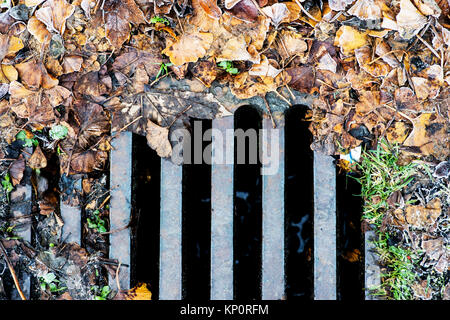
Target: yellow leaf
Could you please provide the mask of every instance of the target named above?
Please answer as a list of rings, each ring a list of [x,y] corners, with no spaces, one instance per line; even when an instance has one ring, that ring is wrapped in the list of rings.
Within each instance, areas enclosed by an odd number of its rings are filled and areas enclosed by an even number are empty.
[[[129,290],[124,290],[119,292],[114,298],[114,300],[151,300],[152,294],[145,283],[142,283]]]
[[[12,66],[8,65],[2,65],[2,71],[3,75],[7,78],[9,82],[16,81],[18,78],[18,73],[16,69]]]
[[[8,54],[16,53],[24,47],[24,45],[21,39],[17,37],[13,36],[11,36],[9,40]]]
[[[354,50],[359,48],[367,44],[367,35],[364,33],[359,31],[353,27],[344,25],[340,27],[336,34],[336,36],[334,44],[340,47],[343,54],[345,55],[349,55],[354,52]]]

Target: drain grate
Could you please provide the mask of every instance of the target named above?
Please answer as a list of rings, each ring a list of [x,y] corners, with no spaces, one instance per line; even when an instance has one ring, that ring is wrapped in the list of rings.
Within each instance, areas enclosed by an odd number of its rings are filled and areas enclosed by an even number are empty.
[[[305,299],[332,300],[340,298],[338,286],[346,285],[339,282],[337,217],[336,168],[332,157],[309,151],[311,158],[312,174],[303,176],[307,185],[312,180],[313,186],[312,209],[306,203],[295,210],[308,212],[294,219],[286,214],[288,205],[286,197],[289,176],[286,175],[285,157],[287,136],[283,127],[273,129],[271,119],[265,118],[261,121],[262,134],[259,141],[260,165],[264,171],[268,166],[267,159],[276,154],[279,160],[278,169],[272,174],[259,176],[261,186],[260,191],[261,206],[260,227],[257,250],[260,257],[251,257],[253,265],[259,264],[260,275],[255,278],[259,283],[258,294],[252,298],[267,300],[279,300],[304,295]],[[187,188],[197,188],[193,185],[185,186],[184,174],[187,167],[175,165],[169,159],[161,159],[159,171],[159,207],[148,203],[143,214],[158,216],[159,234],[158,242],[139,244],[139,252],[151,251],[153,260],[158,256],[158,261],[148,261],[149,268],[158,268],[157,272],[152,272],[153,288],[157,290],[153,295],[160,300],[177,300],[197,297],[186,294],[186,271],[184,267],[188,262],[183,247],[187,243],[182,239],[186,229],[186,214],[183,207]],[[240,180],[236,173],[246,168],[237,169],[236,156],[225,164],[211,163],[210,168],[210,208],[207,250],[208,261],[202,259],[202,264],[208,264],[208,297],[212,300],[229,300],[246,297],[237,293],[236,288],[240,286],[236,281],[237,261],[236,227],[239,218],[236,214],[236,180]],[[135,283],[136,237],[129,226],[132,215],[139,209],[135,207],[133,172],[133,153],[133,139],[133,133],[123,132],[113,140],[111,155],[110,180],[110,239],[109,258],[118,260],[122,266],[119,270],[119,284],[122,290],[129,288]],[[232,116],[211,120],[212,129],[222,133],[223,140],[212,137],[212,154],[228,154],[235,149],[235,137],[225,134],[230,130],[234,130],[236,122]],[[82,243],[81,221],[82,213],[79,207],[61,203],[60,212],[64,222],[62,240]],[[299,236],[298,252],[304,257],[308,256],[307,247],[313,248],[309,254],[310,268],[306,263],[300,271],[311,270],[311,283],[303,279],[308,274],[292,275],[296,271],[289,267],[293,247],[288,243],[290,235],[295,227]],[[379,271],[370,249],[369,235],[365,234],[365,262],[366,276],[364,280],[367,286],[379,283]],[[293,294],[294,282],[302,280],[302,288],[311,284],[310,293]],[[301,235],[303,224],[312,226],[308,246]],[[29,296],[30,279],[23,279],[25,294]],[[109,284],[113,289],[117,289],[117,280],[110,275]],[[277,148],[273,148],[271,141],[275,137],[279,138]],[[81,190],[81,180],[75,180],[75,189]],[[24,230],[23,238],[29,238],[31,230]],[[24,198],[29,197],[30,191],[24,187]],[[191,279],[189,286],[195,286],[195,279]],[[201,269],[197,274],[203,273],[206,269]],[[306,195],[298,198],[305,201]],[[152,232],[158,229],[152,225]],[[141,274],[144,267],[139,266]],[[275,129],[277,134],[271,135]]]

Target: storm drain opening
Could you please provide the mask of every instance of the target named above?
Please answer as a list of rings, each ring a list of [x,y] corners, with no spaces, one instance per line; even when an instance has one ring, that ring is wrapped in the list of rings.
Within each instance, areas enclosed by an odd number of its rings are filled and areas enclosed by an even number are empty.
[[[252,300],[261,299],[261,254],[262,224],[262,196],[261,163],[259,158],[260,144],[259,130],[261,129],[261,117],[256,109],[250,106],[242,106],[236,112],[234,118],[235,133],[234,156],[235,161],[234,170],[234,251],[234,298]]]
[[[211,223],[211,165],[204,162],[202,155],[210,150],[205,148],[212,143],[203,139],[205,132],[211,129],[211,120],[192,119],[190,123],[191,127],[191,163],[183,165],[183,178],[182,180],[183,188],[182,239],[183,299],[200,299],[205,300],[209,299],[210,289],[210,263]]]
[[[360,195],[361,191],[361,187],[359,183],[349,175],[337,171],[337,186],[336,190],[337,202],[337,261],[338,283],[338,300],[364,300],[364,237],[361,230],[361,217],[362,199]]]
[[[286,113],[286,139],[286,164],[285,177],[286,185],[285,189],[286,207],[286,248],[287,252],[286,263],[286,295],[288,299],[303,299],[307,300],[313,298],[313,221],[314,216],[313,189],[313,170],[314,154],[310,147],[312,140],[312,134],[308,129],[310,122],[305,119],[308,108],[302,104],[290,108]]]
[[[152,293],[152,299],[158,299],[159,285],[158,287],[159,267],[159,253],[160,211],[160,158],[155,151],[148,146],[146,137],[138,135],[133,135],[133,166],[132,211],[133,227],[131,247],[132,247],[131,284],[133,286],[143,282],[149,284],[149,288]]]

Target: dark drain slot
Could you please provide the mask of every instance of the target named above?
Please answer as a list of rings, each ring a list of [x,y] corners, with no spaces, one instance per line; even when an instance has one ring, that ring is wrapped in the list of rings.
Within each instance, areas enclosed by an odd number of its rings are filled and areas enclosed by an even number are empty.
[[[155,151],[148,147],[146,137],[137,135],[133,135],[133,185],[132,198],[133,196],[132,218],[133,236],[131,244],[132,262],[131,277],[132,285],[142,282],[148,283],[154,299],[158,299],[159,287],[159,258],[160,216],[160,158]]]
[[[364,300],[364,238],[361,231],[361,213],[362,201],[360,196],[361,190],[359,183],[350,177],[344,174],[337,174],[337,185],[336,189],[337,207],[337,271],[338,275],[337,279],[338,283],[338,300]]]
[[[245,164],[239,164],[238,160],[243,149],[238,144],[238,140],[235,136],[235,163],[234,184],[235,192],[234,235],[234,279],[235,299],[241,299],[252,300],[261,298],[261,261],[262,219],[262,184],[260,172],[261,166],[258,156],[254,164],[254,159],[249,156],[250,148],[258,148],[256,155],[259,154],[259,129],[261,129],[261,118],[257,111],[251,107],[241,107],[235,114],[235,133],[240,129],[246,132],[250,129],[254,129],[256,133],[250,140],[246,138],[245,154],[246,152]],[[253,130],[249,131],[250,136]]]
[[[305,121],[307,106],[294,106],[286,113],[286,141],[286,166],[285,177],[286,185],[285,189],[286,207],[285,223],[286,227],[286,294],[288,299],[313,299],[313,294],[313,215],[314,211],[313,194],[313,152],[310,147],[312,136],[308,128],[309,122]]]
[[[183,294],[183,298],[188,299],[202,299],[207,300],[210,296],[210,269],[211,219],[211,166],[203,162],[199,163],[198,151],[203,135],[205,131],[211,128],[211,120],[191,120],[192,135],[191,146],[192,163],[183,165],[183,222],[182,231]],[[201,144],[202,153],[210,142],[204,141]]]

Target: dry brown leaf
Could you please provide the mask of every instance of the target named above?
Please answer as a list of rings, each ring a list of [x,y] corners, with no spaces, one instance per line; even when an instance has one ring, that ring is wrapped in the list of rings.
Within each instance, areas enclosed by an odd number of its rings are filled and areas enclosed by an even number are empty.
[[[200,5],[208,16],[214,19],[219,19],[222,14],[221,10],[217,5],[217,0],[193,0],[193,2],[198,2],[198,5]]]
[[[40,88],[49,89],[55,86],[59,83],[58,79],[54,78],[53,76],[49,75],[44,65],[40,62],[35,59],[28,60],[30,61],[14,65],[18,71],[21,80],[29,89],[36,90]]]
[[[381,60],[375,60],[377,61],[372,60],[372,54],[371,47],[367,46],[355,49],[355,56],[357,60],[360,67],[365,71],[374,77],[384,77],[391,71],[391,67],[388,64]]]
[[[33,169],[41,169],[46,167],[47,165],[47,160],[40,147],[41,146],[37,146],[35,150],[28,161],[28,165]]]
[[[74,56],[65,56],[63,59],[62,68],[63,66],[63,73],[65,74],[73,72],[77,72],[80,71],[83,62],[83,58],[80,56],[72,55]]]
[[[213,59],[209,59],[211,60],[204,61],[200,61],[194,65],[194,66],[191,71],[194,76],[195,77],[201,81],[205,86],[210,87],[213,81],[216,79],[217,75],[217,70],[216,65]]]
[[[294,31],[290,30],[282,30],[280,36],[281,40],[278,49],[279,54],[285,59],[289,58],[294,55],[301,56],[307,51],[308,47],[307,43],[302,39],[302,35]]]
[[[262,60],[260,64],[254,64],[250,70],[249,71],[249,75],[252,76],[270,77],[275,78],[283,70],[273,67],[269,62],[269,61],[266,56],[262,55],[261,58]]]
[[[169,44],[161,53],[168,55],[172,64],[178,66],[188,62],[196,62],[200,58],[204,57],[207,51],[210,47],[213,41],[213,36],[211,33],[199,32],[198,33],[188,34],[183,35],[174,43]]]
[[[13,162],[10,167],[9,172],[13,186],[20,184],[21,180],[22,180],[25,168],[25,161],[22,155],[20,155],[18,159],[13,161]]]
[[[449,124],[448,125],[448,120],[443,119],[432,113],[423,113],[413,120],[413,129],[411,133],[405,141],[403,145],[409,147],[417,147],[423,155],[433,155],[438,159],[445,159],[448,155],[448,151],[450,147],[450,142],[448,138],[447,132]]]
[[[27,30],[40,42],[38,43],[42,43],[49,44],[52,36],[50,32],[47,29],[44,23],[43,23],[34,16],[29,19],[29,20],[27,24]]]
[[[408,126],[405,122],[401,121],[394,121],[390,127],[386,130],[386,136],[389,142],[392,144],[398,143],[399,144],[403,144],[411,130],[410,126]]]
[[[62,35],[64,34],[66,21],[75,11],[75,6],[71,4],[66,2],[66,0],[47,0],[41,7],[40,9],[36,10],[35,15],[37,19],[44,23],[47,28],[49,32],[56,32]]]
[[[437,219],[441,213],[441,203],[439,198],[435,198],[424,206],[420,205],[408,205],[405,209],[405,218],[402,217],[404,216],[397,217],[400,222],[405,222],[406,217],[406,222],[410,224],[411,226],[419,228],[425,228],[429,227],[434,224]]]
[[[157,152],[158,156],[165,158],[170,157],[172,153],[172,148],[169,139],[169,129],[165,128],[153,123],[152,121],[148,120],[147,123],[147,132],[146,136],[148,145]]]
[[[116,49],[119,49],[128,38],[131,30],[130,23],[137,25],[145,22],[144,14],[136,4],[134,0],[106,0],[104,3],[104,23],[103,19],[102,11],[98,9],[96,18],[99,22],[98,23],[105,26],[105,33],[107,38]]]
[[[1,65],[0,79],[0,83],[8,83],[14,81],[16,81],[18,78],[18,73],[16,69],[12,66],[8,65]]]

